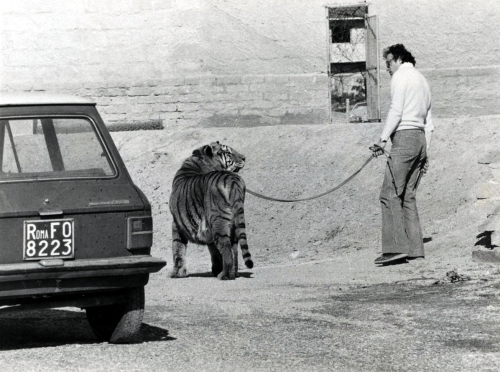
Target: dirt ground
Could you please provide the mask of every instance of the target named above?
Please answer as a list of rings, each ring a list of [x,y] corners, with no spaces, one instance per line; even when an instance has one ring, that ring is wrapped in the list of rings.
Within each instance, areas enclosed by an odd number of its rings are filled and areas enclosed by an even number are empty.
[[[155,225],[153,255],[167,259],[167,268],[152,276],[146,288],[146,310],[142,329],[143,343],[128,345],[114,345],[98,342],[90,330],[83,311],[76,309],[60,309],[23,313],[0,313],[0,363],[3,371],[202,371],[497,371],[500,360],[500,269],[499,264],[476,262],[472,259],[472,251],[491,249],[480,244],[478,226],[482,218],[475,206],[477,185],[491,177],[487,167],[478,166],[478,157],[496,147],[498,118],[437,119],[431,155],[431,168],[419,187],[418,203],[425,240],[426,260],[377,268],[372,262],[380,252],[380,215],[378,198],[385,163],[382,158],[374,160],[353,180],[341,189],[318,200],[287,204],[266,201],[247,195],[245,206],[248,242],[256,266],[250,270],[242,268],[241,275],[236,281],[218,281],[211,276],[209,254],[204,246],[188,246],[188,279],[172,279],[167,276],[171,266],[171,218],[168,207],[172,178],[182,162],[196,147],[218,140],[235,148],[246,156],[247,163],[241,174],[250,190],[280,198],[298,198],[318,194],[337,185],[360,167],[370,155],[368,148],[379,136],[382,124],[307,125],[243,128],[168,128],[162,131],[124,132],[112,134],[134,180],[147,195],[152,205]],[[471,130],[479,121],[483,130]]]
[[[370,154],[367,148],[378,139],[383,124],[306,125],[274,126],[246,128],[168,128],[162,131],[122,132],[113,135],[135,181],[144,191],[152,203],[155,220],[154,254],[170,259],[171,219],[168,203],[173,176],[185,158],[197,147],[217,140],[233,147],[246,156],[247,162],[241,174],[250,190],[270,196],[287,199],[312,196],[334,187],[360,168]],[[283,203],[271,202],[247,195],[245,209],[249,245],[257,268],[278,264],[291,264],[335,258],[344,251],[364,250],[375,258],[380,249],[380,232],[381,218],[378,198],[385,165],[384,159],[380,158],[373,161],[351,182],[336,192],[315,200],[297,203]],[[430,155],[432,167],[421,183],[418,196],[418,204],[428,259],[425,269],[435,273],[432,258],[449,269],[468,270],[471,262],[471,253],[477,241],[480,216],[473,205],[476,201],[475,187],[489,178],[486,167],[478,166],[478,156],[496,143],[496,133],[488,133],[488,127],[498,124],[499,118],[481,119],[484,131],[474,135],[483,141],[466,142],[473,134],[471,130],[480,119],[476,118],[438,119]],[[206,269],[208,264],[205,247],[188,247],[188,270],[194,272]]]
[[[335,276],[342,285],[355,283],[360,286],[387,285],[389,291],[399,292],[398,287],[390,287],[395,282],[428,280],[448,282],[450,272],[473,281],[493,280],[499,272],[498,266],[474,262],[471,251],[481,249],[478,225],[483,217],[475,208],[477,185],[491,177],[487,167],[478,166],[478,158],[497,147],[499,117],[437,119],[431,153],[431,169],[421,183],[418,200],[427,257],[426,261],[382,269],[374,267],[373,260],[380,252],[380,215],[378,197],[385,164],[382,158],[372,161],[355,179],[338,191],[316,200],[291,204],[266,201],[247,194],[245,206],[248,239],[258,275],[258,269],[288,268],[323,262],[333,271],[344,265],[349,268],[344,278]],[[203,144],[218,140],[235,148],[246,156],[247,164],[241,173],[249,189],[270,196],[281,198],[302,198],[318,194],[337,185],[359,168],[370,155],[366,148],[378,139],[383,124],[341,124],[337,125],[302,125],[248,128],[168,128],[160,133],[121,133],[115,137],[135,180],[151,199],[155,216],[155,237],[154,254],[168,259],[167,272],[170,267],[170,229],[171,217],[167,207],[171,180],[185,157],[189,156],[193,149]],[[189,246],[188,251],[188,271],[193,275],[210,272],[209,258],[205,247]],[[328,272],[312,270],[308,275],[314,275],[319,283],[329,283]],[[424,315],[433,301],[440,296],[439,291],[434,299],[420,305]],[[271,276],[267,286],[273,292],[274,284]]]

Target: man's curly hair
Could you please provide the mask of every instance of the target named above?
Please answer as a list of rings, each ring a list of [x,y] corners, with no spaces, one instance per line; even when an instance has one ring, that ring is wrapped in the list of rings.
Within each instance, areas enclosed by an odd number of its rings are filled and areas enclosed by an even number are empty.
[[[415,67],[416,61],[412,54],[407,50],[403,44],[395,44],[384,49],[383,52],[383,56],[386,60],[388,54],[392,54],[394,60],[402,59],[400,60],[404,63],[407,62],[412,63]]]

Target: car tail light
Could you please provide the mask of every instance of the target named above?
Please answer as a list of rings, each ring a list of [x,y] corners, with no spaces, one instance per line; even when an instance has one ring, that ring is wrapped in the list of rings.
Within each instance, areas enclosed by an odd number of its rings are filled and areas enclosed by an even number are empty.
[[[130,250],[142,248],[148,248],[152,246],[153,226],[153,222],[152,217],[148,216],[143,217],[127,217],[127,244],[126,248]]]

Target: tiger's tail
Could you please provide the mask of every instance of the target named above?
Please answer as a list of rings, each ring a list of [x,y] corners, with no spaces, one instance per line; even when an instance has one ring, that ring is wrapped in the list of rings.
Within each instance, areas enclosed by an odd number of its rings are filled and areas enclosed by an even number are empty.
[[[236,225],[235,233],[236,235],[236,239],[239,243],[241,250],[243,259],[246,267],[251,269],[254,266],[248,246],[246,236],[246,227],[245,222],[243,205],[240,205],[236,212],[236,219],[235,217]]]

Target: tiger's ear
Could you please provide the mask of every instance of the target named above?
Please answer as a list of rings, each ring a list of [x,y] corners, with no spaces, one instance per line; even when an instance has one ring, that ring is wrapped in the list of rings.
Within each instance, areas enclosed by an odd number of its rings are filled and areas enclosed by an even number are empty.
[[[195,149],[192,154],[192,155],[196,157],[201,158],[204,156],[208,156],[212,158],[213,154],[211,146],[207,145],[199,149]]]
[[[212,147],[208,145],[207,145],[202,148],[202,150],[203,154],[207,156],[212,157],[213,155]]]
[[[212,142],[210,145],[211,149],[213,154],[217,154],[221,147],[219,141],[215,142]]]

